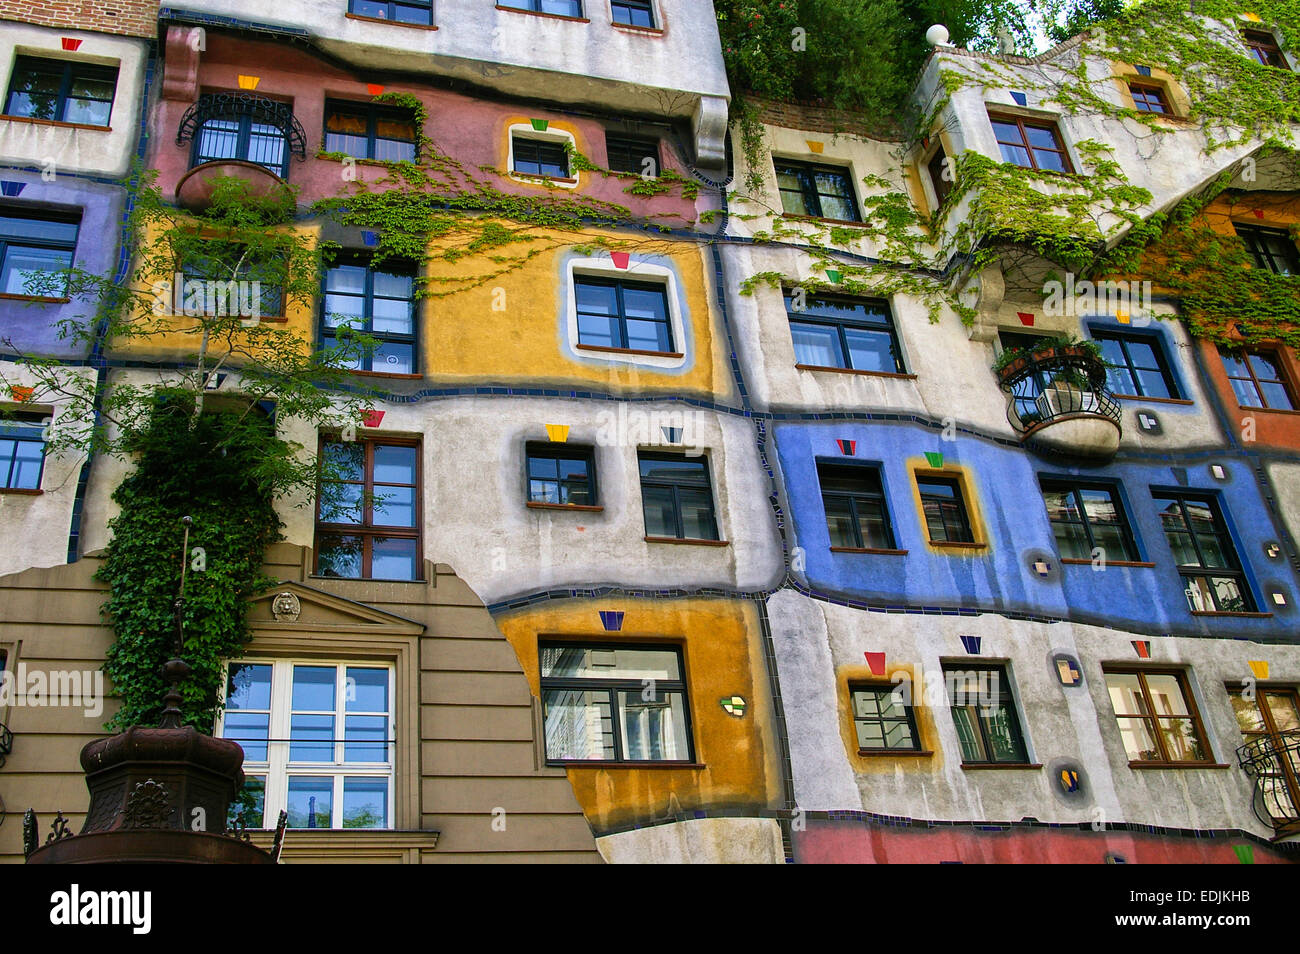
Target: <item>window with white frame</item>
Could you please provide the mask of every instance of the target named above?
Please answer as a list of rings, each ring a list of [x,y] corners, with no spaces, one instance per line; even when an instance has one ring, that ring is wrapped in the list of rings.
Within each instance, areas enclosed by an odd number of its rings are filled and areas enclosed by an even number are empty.
[[[287,810],[290,829],[392,829],[394,771],[392,667],[382,663],[303,660],[241,660],[229,664],[225,704],[217,735],[239,742],[244,750],[245,787],[230,813],[241,816],[245,828],[272,828],[281,810]]]

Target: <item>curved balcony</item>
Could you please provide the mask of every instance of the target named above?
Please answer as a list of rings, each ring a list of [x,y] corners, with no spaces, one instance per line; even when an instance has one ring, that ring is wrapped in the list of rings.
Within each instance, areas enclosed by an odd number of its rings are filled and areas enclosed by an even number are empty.
[[[1050,345],[1014,358],[997,372],[1001,388],[1009,395],[1007,419],[1026,445],[1062,456],[1109,459],[1118,450],[1121,433],[1121,407],[1106,386],[1106,365],[1089,347],[1075,345]]]
[[[1265,824],[1274,829],[1279,838],[1300,834],[1300,730],[1259,735],[1237,749],[1238,764],[1255,783],[1254,813]]]

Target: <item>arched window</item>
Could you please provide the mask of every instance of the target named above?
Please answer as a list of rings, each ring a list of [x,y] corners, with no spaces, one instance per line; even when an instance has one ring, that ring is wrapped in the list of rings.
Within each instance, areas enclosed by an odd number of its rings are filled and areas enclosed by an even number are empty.
[[[192,142],[191,167],[214,161],[234,159],[258,164],[283,177],[287,175],[290,155],[305,160],[305,135],[289,105],[248,93],[225,92],[205,94],[185,114],[178,129],[177,145]]]

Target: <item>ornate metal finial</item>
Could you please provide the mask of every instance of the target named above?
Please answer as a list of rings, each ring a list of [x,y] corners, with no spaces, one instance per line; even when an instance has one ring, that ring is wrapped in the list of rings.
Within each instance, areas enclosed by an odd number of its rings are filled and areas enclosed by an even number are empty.
[[[146,829],[167,827],[167,820],[174,814],[175,810],[170,804],[170,794],[165,787],[151,778],[144,782],[137,784],[128,799],[123,812],[123,827],[127,828]]]
[[[51,831],[46,840],[46,845],[62,839],[72,837],[73,833],[70,830],[67,819],[65,819],[60,810],[51,825]]]
[[[29,857],[37,848],[39,844],[38,832],[36,816],[33,809],[29,808],[24,814],[23,825],[23,836],[24,856]]]
[[[272,863],[278,863],[287,826],[287,810],[281,810],[278,819],[273,844],[271,851]]]

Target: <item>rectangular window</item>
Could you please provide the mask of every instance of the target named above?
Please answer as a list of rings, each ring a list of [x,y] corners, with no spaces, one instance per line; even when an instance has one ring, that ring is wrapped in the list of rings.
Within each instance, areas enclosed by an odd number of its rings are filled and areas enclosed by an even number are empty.
[[[1031,120],[1016,116],[990,114],[990,119],[1004,162],[1038,170],[1061,172],[1074,172],[1055,122]]]
[[[1006,670],[999,666],[972,666],[964,664],[943,665],[951,709],[965,764],[1024,764],[1028,762],[1027,751]]]
[[[351,366],[358,370],[380,373],[413,374],[417,369],[414,300],[415,281],[412,268],[389,261],[379,270],[357,261],[348,263],[338,264],[326,270],[322,311],[322,342],[325,349],[337,347],[346,330],[350,329],[374,339],[375,344],[363,353],[350,356]]]
[[[1263,796],[1264,806],[1276,823],[1293,826],[1300,821],[1300,756],[1293,742],[1300,733],[1300,695],[1294,687],[1252,686],[1248,693],[1244,687],[1228,687],[1229,698],[1245,743],[1262,754],[1270,750],[1277,755],[1270,759],[1261,759],[1257,769],[1256,786]]]
[[[341,153],[357,158],[384,161],[415,161],[417,132],[414,118],[410,110],[371,104],[326,100],[324,152]]]
[[[895,549],[895,544],[884,495],[879,469],[872,466],[817,461],[817,468],[827,522],[831,546],[853,549]]]
[[[61,278],[72,266],[79,230],[79,216],[72,214],[38,212],[4,206],[0,211],[0,293],[19,296],[63,297],[67,283]]]
[[[974,539],[965,503],[959,481],[954,478],[918,475],[916,479],[927,526],[930,543],[973,543]]]
[[[855,732],[860,752],[864,753],[887,752],[920,752],[919,736],[912,707],[904,704],[897,692],[898,687],[892,684],[884,685],[850,684]]]
[[[1109,388],[1117,395],[1177,399],[1182,396],[1159,340],[1155,336],[1109,331],[1093,330],[1090,335],[1101,347],[1103,359],[1108,363],[1107,376]]]
[[[349,11],[353,15],[393,21],[403,23],[422,25],[432,25],[432,0],[402,0],[402,2],[383,2],[383,0],[350,0]]]
[[[1281,229],[1273,229],[1234,223],[1234,229],[1246,246],[1258,268],[1265,269],[1281,275],[1300,275],[1300,254],[1296,242],[1288,231]]]
[[[1255,57],[1262,65],[1285,69],[1290,69],[1273,33],[1262,30],[1243,30],[1243,38],[1245,43]]]
[[[659,171],[659,143],[654,140],[615,136],[606,134],[608,168],[612,171],[630,173],[641,175],[657,176]]]
[[[652,4],[652,0],[611,0],[612,18],[614,23],[651,28],[655,26]]]
[[[671,648],[601,645],[544,644],[540,644],[540,684],[544,715],[546,757],[549,761],[692,762],[692,748],[690,721],[680,649]]]
[[[888,303],[884,301],[840,299],[824,297],[803,297],[801,309],[794,292],[788,289],[785,294],[797,364],[814,368],[830,368],[889,373],[906,373],[901,350]]]
[[[1186,586],[1185,593],[1190,609],[1197,612],[1252,612],[1254,603],[1217,500],[1211,496],[1201,496],[1176,492],[1153,492],[1153,498],[1161,507],[1160,516],[1163,530]]]
[[[1129,83],[1129,89],[1137,111],[1166,115],[1172,112],[1169,106],[1163,90],[1159,87],[1134,83]]]
[[[581,0],[496,0],[498,5],[522,10],[576,18],[582,18]]]
[[[568,154],[563,144],[552,141],[546,141],[519,136],[514,136],[512,140],[513,146],[513,171],[517,174],[567,179],[571,177]]]
[[[419,445],[413,441],[358,440],[349,442],[326,438],[320,445],[322,475],[318,497],[316,537],[317,573],[324,576],[359,579],[414,580],[422,579]]]
[[[1282,369],[1280,356],[1275,352],[1266,352],[1255,349],[1245,349],[1237,354],[1231,354],[1221,349],[1220,354],[1227,375],[1241,407],[1293,410],[1297,408],[1294,395]]]
[[[0,417],[0,489],[29,490],[40,490],[45,450],[44,425],[45,415],[28,412],[10,412]]]
[[[78,62],[18,55],[15,60],[5,108],[6,115],[36,119],[105,127],[109,125],[119,68]]]
[[[593,448],[578,445],[530,442],[526,446],[528,486],[528,502],[540,504],[590,506],[596,505],[596,492],[594,454]]]
[[[1118,670],[1107,668],[1105,672],[1106,683],[1127,756],[1131,762],[1180,763],[1209,761],[1210,756],[1204,730],[1187,686],[1185,674],[1180,671]]]
[[[288,133],[294,123],[291,105],[266,100],[270,105],[236,99],[227,103],[215,103],[210,106],[211,114],[203,120],[194,138],[191,157],[191,167],[211,162],[234,159],[261,165],[282,178],[288,175],[291,146]],[[214,98],[225,98],[227,94],[214,94]],[[234,94],[239,97],[252,94]]]
[[[646,536],[656,538],[719,540],[707,462],[704,458],[688,458],[679,455],[643,453],[639,454],[639,462]]]
[[[244,750],[245,789],[232,808],[232,815],[242,813],[244,826],[251,829],[272,828],[280,810],[287,810],[289,828],[354,829],[393,829],[394,746],[392,669],[384,664],[249,660],[229,664],[224,708],[216,735],[239,742]]]
[[[1048,515],[1061,557],[1067,559],[1091,560],[1095,550],[1100,549],[1106,561],[1137,561],[1139,557],[1117,487],[1106,484],[1042,478],[1041,484]]]
[[[939,145],[927,164],[927,169],[937,201],[940,206],[945,202],[953,187],[953,173],[943,148]]]
[[[210,315],[240,315],[250,312],[255,303],[260,317],[284,315],[285,309],[283,286],[285,264],[283,260],[256,261],[249,258],[246,246],[211,239],[203,243],[201,249],[192,250],[178,268],[185,283],[183,298],[188,312],[191,302],[197,307],[197,301],[189,282],[203,282],[203,313]]]
[[[776,159],[775,166],[779,191],[784,212],[789,214],[854,222],[860,221],[854,189],[847,169]]]
[[[666,289],[662,284],[576,276],[575,291],[579,344],[588,347],[635,351],[652,354],[672,354],[674,349]]]

